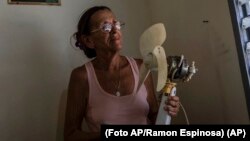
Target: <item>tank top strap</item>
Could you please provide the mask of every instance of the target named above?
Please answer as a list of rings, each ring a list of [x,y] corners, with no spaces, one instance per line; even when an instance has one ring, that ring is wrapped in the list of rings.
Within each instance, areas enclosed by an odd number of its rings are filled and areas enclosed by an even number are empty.
[[[134,75],[135,76],[139,76],[139,69],[137,64],[134,58],[130,57],[125,56],[127,57],[126,58],[130,64],[132,71]],[[136,83],[139,79],[139,77],[135,77],[135,81]]]
[[[95,78],[95,71],[93,67],[91,62],[87,62],[85,65],[86,70],[87,72],[87,76],[90,90],[89,88],[89,92],[90,91],[93,89],[91,88],[97,84],[93,84],[95,83],[95,79],[92,78]]]

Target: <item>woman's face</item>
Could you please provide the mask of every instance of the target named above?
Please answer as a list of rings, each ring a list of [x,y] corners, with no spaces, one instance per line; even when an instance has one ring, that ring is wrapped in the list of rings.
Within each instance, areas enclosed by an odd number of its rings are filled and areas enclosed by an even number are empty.
[[[100,51],[105,50],[116,52],[120,50],[122,46],[122,35],[120,29],[119,30],[116,26],[118,21],[117,20],[112,12],[108,10],[100,10],[93,14],[90,20],[91,30],[89,31],[92,31],[90,35],[90,37],[97,52],[99,49]],[[110,32],[107,30],[105,30],[104,25],[112,25]]]

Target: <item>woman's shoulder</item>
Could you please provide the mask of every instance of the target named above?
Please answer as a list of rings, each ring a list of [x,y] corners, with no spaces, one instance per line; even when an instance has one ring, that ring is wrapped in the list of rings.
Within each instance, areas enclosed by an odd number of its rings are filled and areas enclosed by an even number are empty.
[[[73,69],[71,73],[71,78],[76,81],[82,81],[87,80],[87,71],[85,65],[81,65],[83,66],[79,66]]]
[[[77,67],[73,69],[71,73],[70,80],[68,87],[68,95],[69,99],[74,100],[76,100],[72,103],[76,103],[80,101],[77,100],[81,100],[82,103],[82,99],[87,99],[88,95],[88,78],[85,66],[83,65],[78,67]]]

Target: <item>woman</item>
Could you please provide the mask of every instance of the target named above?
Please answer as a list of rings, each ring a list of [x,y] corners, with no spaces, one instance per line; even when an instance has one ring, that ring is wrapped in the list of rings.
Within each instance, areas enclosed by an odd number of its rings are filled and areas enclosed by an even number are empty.
[[[84,65],[74,69],[71,74],[68,91],[68,97],[65,124],[65,140],[91,140],[98,139],[100,134],[100,124],[154,124],[158,110],[158,103],[155,96],[151,74],[137,93],[136,90],[139,78],[139,70],[142,60],[138,59],[134,59],[130,57],[122,56],[119,53],[122,48],[122,34],[120,30],[123,24],[117,20],[110,8],[103,6],[97,6],[89,9],[83,14],[78,24],[78,31],[74,34],[76,39],[76,46],[83,50],[86,56],[93,59]],[[172,116],[176,116],[179,110],[179,99],[176,95],[168,98],[165,109]],[[89,131],[83,131],[81,127],[83,120],[86,120],[89,130]]]

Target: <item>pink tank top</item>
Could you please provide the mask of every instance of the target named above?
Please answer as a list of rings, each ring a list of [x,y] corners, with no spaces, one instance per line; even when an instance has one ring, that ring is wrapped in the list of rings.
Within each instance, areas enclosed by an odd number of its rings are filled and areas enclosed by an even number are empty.
[[[147,100],[147,91],[144,84],[136,94],[136,89],[138,85],[139,77],[139,70],[135,60],[129,57],[126,57],[131,67],[133,74],[135,82],[133,93],[128,95],[118,97],[108,93],[102,89],[97,79],[93,66],[91,62],[86,63],[86,68],[88,77],[89,89],[89,99],[86,114],[86,123],[90,131],[94,131],[96,132],[100,131],[101,124],[131,124],[129,125],[136,124],[148,124],[147,116],[149,111],[149,106]]]

